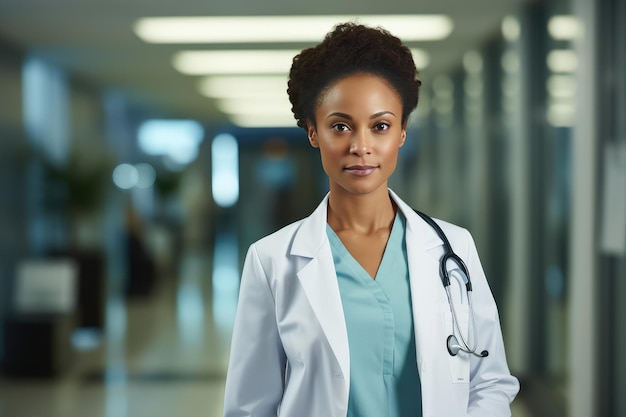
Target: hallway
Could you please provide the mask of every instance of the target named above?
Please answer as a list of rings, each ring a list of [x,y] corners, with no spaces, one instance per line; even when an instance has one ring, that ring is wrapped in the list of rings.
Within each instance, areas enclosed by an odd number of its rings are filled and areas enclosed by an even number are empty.
[[[180,280],[162,278],[153,295],[143,299],[132,299],[125,304],[119,297],[112,296],[107,301],[107,336],[97,347],[76,352],[73,364],[68,372],[56,379],[0,379],[0,417],[63,417],[220,416],[222,408],[223,387],[228,355],[227,349],[230,333],[214,322],[211,309],[210,266],[206,255],[187,255],[182,263]]]
[[[72,366],[64,375],[53,379],[0,379],[0,417],[216,417],[221,416],[224,383],[228,361],[228,349],[232,316],[235,307],[230,293],[216,294],[210,283],[212,264],[208,253],[185,254],[179,269],[179,279],[162,277],[152,296],[126,301],[112,294],[106,302],[107,336],[94,347],[85,346],[91,342],[87,333],[84,341],[75,341],[84,348],[76,351]],[[530,417],[524,406],[517,401],[513,408],[513,417]],[[219,310],[215,309],[214,299],[220,299]]]

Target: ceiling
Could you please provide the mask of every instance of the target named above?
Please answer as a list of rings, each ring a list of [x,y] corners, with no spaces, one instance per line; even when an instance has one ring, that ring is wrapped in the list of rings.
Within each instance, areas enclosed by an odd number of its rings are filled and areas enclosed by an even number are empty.
[[[426,83],[434,75],[458,65],[466,51],[477,46],[498,32],[503,17],[514,12],[521,0],[440,0],[431,2],[398,0],[319,0],[304,2],[289,0],[232,0],[223,2],[192,0],[112,0],[106,1],[64,0],[0,0],[0,41],[37,54],[66,70],[70,75],[97,86],[121,90],[132,100],[153,110],[164,117],[196,118],[206,122],[217,122],[224,119],[209,99],[200,95],[197,90],[198,77],[181,74],[172,67],[172,56],[179,50],[219,48],[301,48],[309,45],[303,44],[261,45],[196,45],[146,44],[133,33],[133,24],[139,17],[168,16],[310,15],[330,14],[336,15],[393,14],[447,14],[453,21],[454,29],[446,40],[414,43],[408,46],[423,48],[430,56],[430,64],[422,73],[421,78]]]

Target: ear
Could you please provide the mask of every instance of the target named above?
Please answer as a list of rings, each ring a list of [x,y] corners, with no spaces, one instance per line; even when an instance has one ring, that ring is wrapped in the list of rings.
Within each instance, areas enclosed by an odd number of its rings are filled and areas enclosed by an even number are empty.
[[[406,140],[406,127],[403,127],[402,130],[399,147],[402,147],[404,144]]]
[[[308,138],[310,143],[312,147],[316,148],[320,147],[317,139],[317,133],[315,128],[311,122],[307,120],[307,126]]]

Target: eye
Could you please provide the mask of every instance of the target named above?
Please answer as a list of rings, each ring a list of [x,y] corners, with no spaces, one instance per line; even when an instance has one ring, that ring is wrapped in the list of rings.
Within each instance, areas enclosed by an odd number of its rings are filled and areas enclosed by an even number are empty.
[[[379,131],[385,131],[389,129],[390,127],[391,126],[387,123],[385,122],[381,122],[374,125],[374,130]]]
[[[332,125],[332,129],[335,131],[340,132],[344,132],[349,130],[349,128],[347,124],[343,123],[336,123]]]

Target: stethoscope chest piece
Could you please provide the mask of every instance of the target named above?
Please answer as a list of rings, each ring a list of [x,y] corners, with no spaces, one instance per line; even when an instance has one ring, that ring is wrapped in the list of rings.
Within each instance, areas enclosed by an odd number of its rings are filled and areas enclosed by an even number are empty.
[[[451,356],[456,356],[461,349],[461,347],[456,336],[452,335],[449,335],[447,339],[447,343],[446,343],[448,351]]]
[[[480,358],[488,357],[489,353],[486,349],[479,353],[476,353],[474,349],[464,349],[460,343],[455,335],[449,335],[447,339],[446,346],[448,351],[451,356],[456,356],[459,351],[463,351],[467,353],[471,354]]]

